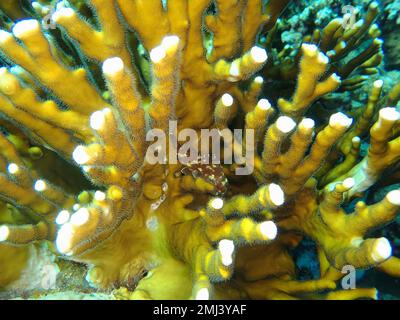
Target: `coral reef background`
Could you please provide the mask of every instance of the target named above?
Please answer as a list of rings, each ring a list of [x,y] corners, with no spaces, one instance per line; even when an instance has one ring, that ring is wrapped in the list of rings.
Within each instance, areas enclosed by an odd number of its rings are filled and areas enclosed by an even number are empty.
[[[2,132],[0,139],[0,299],[352,299],[400,299],[400,103],[400,1],[328,1],[199,0],[169,0],[15,1],[5,0],[0,3],[0,124]],[[255,129],[256,141],[244,147],[255,152],[255,171],[250,177],[235,174],[238,165],[203,165],[200,160],[189,165],[152,165],[147,161],[145,135],[151,129],[167,130],[169,120],[178,119],[178,129]],[[347,264],[356,267],[357,289],[341,289],[342,270]],[[356,8],[355,28],[343,27],[347,7]],[[233,143],[233,152],[243,157],[244,152]]]
[[[291,45],[300,45],[304,34],[310,34],[315,27],[321,28],[334,18],[341,14],[343,6],[350,5],[357,7],[365,6],[370,1],[343,1],[330,0],[326,1],[298,1],[296,6],[289,6],[288,10],[282,15],[281,42]],[[379,2],[382,12],[377,20],[382,31],[381,37],[384,41],[384,59],[380,69],[379,79],[384,79],[385,84],[384,91],[388,91],[400,81],[400,58],[399,54],[400,20],[400,1],[383,0]],[[357,271],[357,280],[365,287],[373,286],[377,287],[381,294],[379,299],[388,300],[400,298],[399,281],[372,269]],[[297,264],[305,278],[315,277],[318,273],[318,265],[315,265],[315,247],[312,242],[306,240],[300,251]],[[368,91],[364,87],[348,95],[340,93],[339,100],[349,104],[354,108],[359,108]],[[383,198],[387,191],[398,188],[398,185],[383,188],[378,185],[363,197],[375,202]],[[398,219],[381,234],[386,236],[390,234],[396,244],[400,242],[400,220]],[[400,253],[398,249],[394,249],[396,257]],[[369,80],[373,81],[376,77]],[[287,17],[286,21],[283,17]]]

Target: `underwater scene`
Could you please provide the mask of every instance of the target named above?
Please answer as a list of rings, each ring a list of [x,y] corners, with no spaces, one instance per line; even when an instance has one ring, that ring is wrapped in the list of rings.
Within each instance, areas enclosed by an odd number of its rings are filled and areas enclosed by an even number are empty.
[[[400,300],[400,0],[57,0],[0,0],[0,300],[363,300]]]

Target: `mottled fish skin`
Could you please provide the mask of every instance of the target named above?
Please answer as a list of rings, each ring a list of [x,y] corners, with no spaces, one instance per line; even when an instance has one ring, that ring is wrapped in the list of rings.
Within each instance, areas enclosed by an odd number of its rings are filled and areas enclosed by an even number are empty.
[[[194,178],[201,178],[206,181],[212,184],[216,189],[211,194],[218,196],[225,194],[227,190],[228,180],[224,173],[223,167],[219,164],[206,164],[202,163],[202,158],[198,157],[197,159],[186,164],[184,166],[177,175],[190,175]]]

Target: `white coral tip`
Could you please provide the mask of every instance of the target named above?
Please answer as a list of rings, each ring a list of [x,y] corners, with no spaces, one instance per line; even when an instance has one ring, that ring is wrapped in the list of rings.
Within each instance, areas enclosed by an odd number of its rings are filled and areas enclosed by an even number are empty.
[[[251,56],[253,60],[257,63],[264,63],[268,58],[268,56],[266,50],[257,46],[254,46],[250,51]]]
[[[95,200],[98,201],[104,201],[106,198],[106,194],[104,192],[100,191],[96,191],[94,195]]]
[[[73,152],[72,156],[75,162],[81,165],[85,164],[86,163],[90,160],[90,157],[86,151],[86,148],[83,146],[78,146]]]
[[[254,82],[256,82],[257,84],[261,84],[265,81],[264,80],[261,76],[257,76],[254,80]]]
[[[70,218],[70,214],[69,211],[65,210],[61,210],[63,211],[60,211],[58,215],[57,214],[56,223],[58,225],[62,225],[68,222]]]
[[[75,226],[81,226],[85,224],[89,221],[90,214],[87,208],[81,208],[71,216],[71,223]]]
[[[210,296],[209,294],[209,290],[207,288],[203,288],[199,290],[196,294],[196,295],[195,299],[198,300],[209,300]]]
[[[71,244],[73,236],[72,224],[70,223],[65,223],[59,230],[57,234],[56,242],[56,246],[58,251],[64,254],[66,254],[70,251],[71,247]]]
[[[176,47],[178,46],[180,41],[179,37],[175,35],[170,35],[172,36],[167,36],[163,38],[161,45],[167,50],[171,48]]]
[[[282,189],[279,185],[272,183],[268,186],[269,194],[269,196],[272,203],[277,206],[281,206],[284,203],[285,199],[284,193]]]
[[[230,94],[226,93],[221,97],[221,101],[224,106],[229,107],[233,105],[234,100],[232,96]]]
[[[57,9],[52,16],[52,19],[55,21],[59,20],[61,18],[66,17],[64,18],[69,18],[73,16],[74,16],[75,13],[73,9],[72,8],[62,7],[58,9]]]
[[[44,191],[47,187],[46,182],[42,180],[37,180],[34,185],[34,189],[39,192],[40,192]]]
[[[14,175],[15,174],[19,171],[19,167],[18,165],[14,163],[10,163],[7,168],[7,170],[9,173]]]
[[[10,232],[9,227],[4,225],[0,227],[0,242],[3,242],[7,240],[9,236]]]
[[[239,77],[240,75],[240,67],[239,63],[238,63],[234,61],[231,65],[229,72],[230,76],[235,77]]]
[[[276,238],[278,230],[277,231],[277,227],[275,223],[271,221],[265,221],[260,224],[259,227],[261,233],[264,237],[264,238],[268,240],[272,240]]]
[[[12,30],[13,34],[18,38],[28,35],[30,32],[41,29],[38,21],[34,19],[30,19],[28,20],[23,20],[15,24]]]
[[[400,119],[400,113],[396,110],[397,109],[392,107],[388,107],[380,110],[379,114],[381,118],[392,122],[396,121]]]
[[[373,84],[374,87],[379,89],[382,88],[384,83],[383,80],[376,80]]]
[[[232,257],[235,247],[233,242],[234,241],[225,239],[220,241],[218,247],[221,254],[222,260],[222,264],[226,266],[228,266],[232,265],[233,261],[233,257]]]
[[[215,198],[211,200],[210,205],[213,209],[218,210],[222,209],[222,208],[224,204],[224,203],[223,199],[219,198]]]
[[[159,46],[151,50],[150,54],[150,58],[153,63],[158,63],[162,61],[166,56],[166,52],[164,47],[163,46]]]
[[[311,130],[312,129],[315,127],[315,121],[312,119],[308,118],[304,118],[300,123],[299,126],[303,127],[303,128]]]
[[[110,58],[104,61],[102,67],[103,73],[108,76],[112,76],[123,71],[124,69],[124,64],[121,58],[117,57],[112,57],[114,58]]]
[[[313,44],[310,44],[304,43],[302,46],[303,51],[310,56],[315,56],[317,54],[318,50],[317,46]]]
[[[333,114],[330,118],[329,122],[330,126],[335,127],[343,127],[347,128],[350,127],[353,121],[354,120],[348,117],[343,113],[339,112],[340,113]]]
[[[356,145],[361,143],[361,138],[357,136],[353,138],[352,141],[353,145]]]
[[[324,65],[327,65],[329,62],[329,58],[324,54],[320,52],[318,56],[318,62]]]
[[[389,202],[396,206],[400,206],[400,190],[393,190],[388,193],[387,196],[386,196]]]
[[[101,111],[97,111],[93,113],[90,118],[90,125],[92,129],[96,130],[100,130],[104,127],[105,121],[105,116],[103,112]]]
[[[265,110],[265,111],[270,109],[271,108],[271,104],[270,103],[267,99],[262,99],[258,101],[257,107],[261,109],[261,110]]]
[[[3,30],[0,30],[0,43],[4,43],[13,37],[11,35],[10,33]]]
[[[340,76],[335,73],[334,72],[331,76],[332,79],[339,84],[340,84],[342,80]]]
[[[290,132],[294,129],[296,125],[295,121],[291,118],[286,116],[282,116],[280,117],[279,117],[276,123],[277,127],[280,131],[284,133],[288,133]]]
[[[355,182],[354,178],[348,178],[343,181],[343,185],[346,189],[350,189],[354,187],[355,183]]]
[[[375,241],[375,242],[372,249],[371,256],[373,260],[379,263],[389,258],[392,254],[392,248],[389,242],[386,238],[380,238]]]

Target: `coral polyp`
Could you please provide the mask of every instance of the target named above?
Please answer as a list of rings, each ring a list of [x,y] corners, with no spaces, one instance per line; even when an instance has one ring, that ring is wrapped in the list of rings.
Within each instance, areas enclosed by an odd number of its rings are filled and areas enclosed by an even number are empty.
[[[9,293],[26,277],[42,250],[55,255],[59,261],[87,266],[86,283],[119,299],[377,299],[376,288],[345,290],[340,285],[344,268],[376,269],[395,277],[400,276],[400,265],[392,238],[380,230],[396,219],[400,206],[399,174],[400,152],[400,88],[398,83],[388,90],[382,65],[384,41],[378,24],[379,2],[360,5],[354,25],[348,26],[348,16],[335,18],[296,44],[282,44],[276,35],[286,29],[284,9],[293,10],[294,2],[279,0],[97,0],[43,1],[3,1],[0,5],[0,47],[2,67],[0,71],[0,197],[0,288]],[[294,252],[306,241],[312,242],[316,249],[317,275],[304,280],[299,276]],[[356,107],[348,99],[368,90]],[[379,187],[386,188],[386,195],[370,199]],[[188,162],[181,160],[195,154]]]

